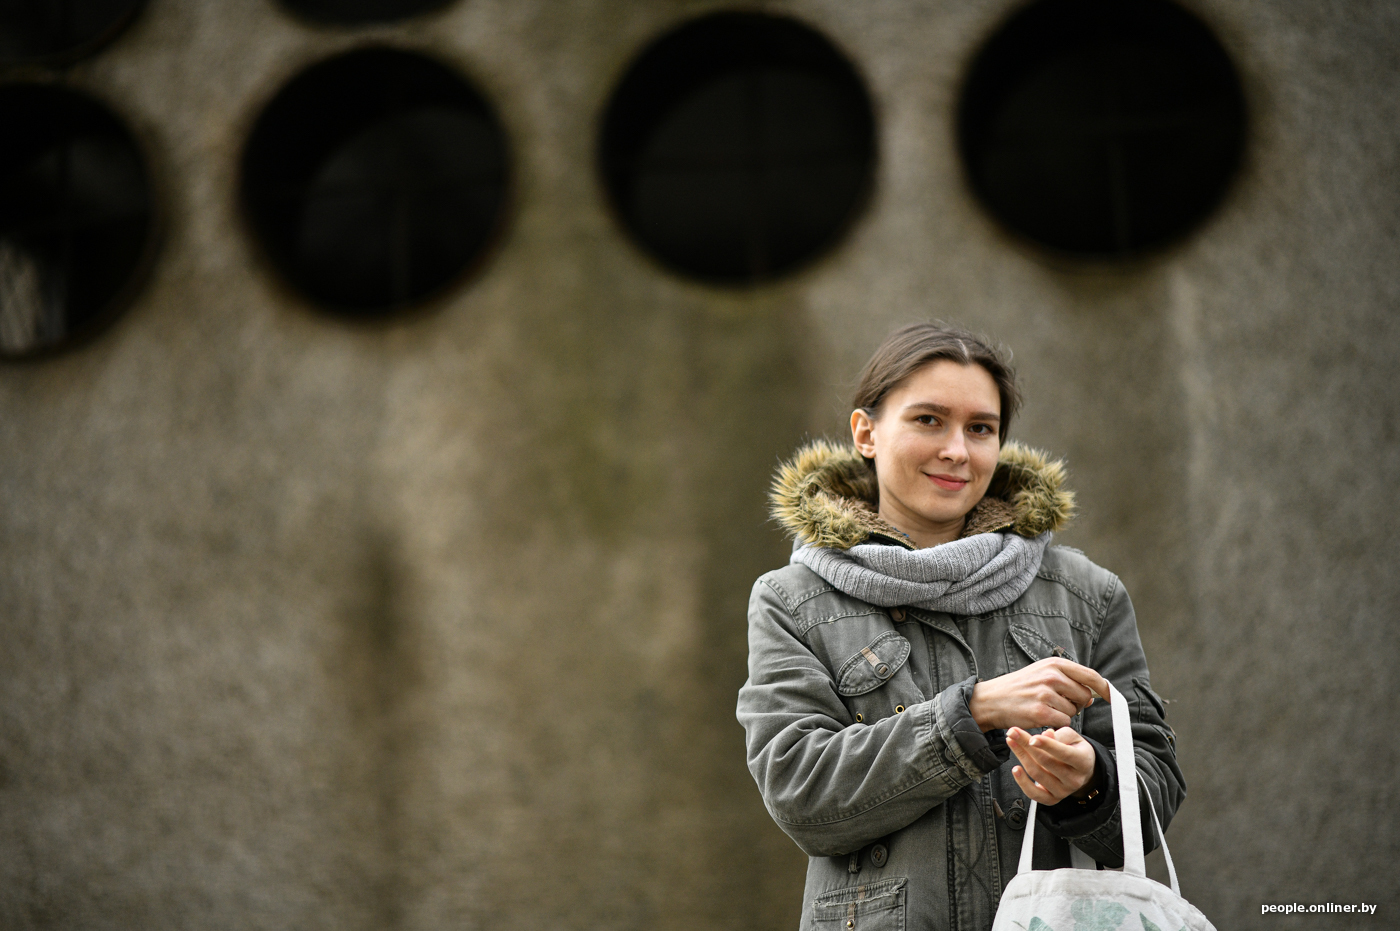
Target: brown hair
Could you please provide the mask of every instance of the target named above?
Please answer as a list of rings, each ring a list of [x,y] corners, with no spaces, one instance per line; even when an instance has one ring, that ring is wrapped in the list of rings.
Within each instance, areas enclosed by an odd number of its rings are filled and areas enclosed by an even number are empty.
[[[873,419],[878,417],[880,407],[887,395],[924,365],[941,360],[948,360],[964,365],[978,365],[988,372],[996,384],[1000,399],[999,439],[1005,443],[1011,422],[1021,403],[1021,396],[1011,364],[1009,351],[965,330],[937,323],[915,323],[903,327],[890,334],[876,350],[862,372],[853,400],[853,407],[864,411]]]

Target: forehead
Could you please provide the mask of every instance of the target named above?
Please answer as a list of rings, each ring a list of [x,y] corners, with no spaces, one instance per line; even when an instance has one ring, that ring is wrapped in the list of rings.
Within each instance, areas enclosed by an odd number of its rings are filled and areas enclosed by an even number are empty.
[[[1000,414],[1000,396],[996,382],[988,371],[976,363],[966,365],[950,360],[936,360],[922,366],[905,379],[890,392],[887,400],[893,407],[902,408],[912,404],[929,403],[944,407]]]

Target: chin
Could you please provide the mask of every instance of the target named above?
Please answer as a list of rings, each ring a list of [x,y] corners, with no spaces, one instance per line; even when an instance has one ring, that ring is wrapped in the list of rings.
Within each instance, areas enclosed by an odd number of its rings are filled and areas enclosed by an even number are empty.
[[[925,519],[937,524],[947,524],[962,519],[973,508],[970,504],[965,507],[960,504],[953,507],[948,506],[946,502],[939,502],[940,506],[923,509],[921,513]]]

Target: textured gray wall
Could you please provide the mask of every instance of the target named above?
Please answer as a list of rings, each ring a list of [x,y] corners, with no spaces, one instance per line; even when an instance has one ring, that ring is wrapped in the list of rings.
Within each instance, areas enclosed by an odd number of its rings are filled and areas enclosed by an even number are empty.
[[[1068,457],[1084,515],[1063,538],[1122,575],[1134,596],[1158,691],[1169,696],[1191,794],[1171,833],[1186,894],[1222,927],[1352,927],[1362,919],[1258,918],[1261,901],[1375,901],[1383,924],[1400,909],[1400,822],[1389,799],[1397,764],[1397,523],[1388,504],[1400,475],[1396,366],[1400,340],[1400,7],[1388,2],[1194,0],[1244,73],[1253,119],[1245,169],[1222,209],[1182,246],[1131,266],[1059,267],[1001,234],[966,192],[952,149],[950,112],[965,63],[1011,3],[811,0],[764,4],[816,24],[859,64],[877,102],[882,160],[872,205],[840,249],[801,275],[752,291],[716,291],[663,274],[625,239],[603,205],[591,164],[597,115],[627,61],[650,37],[714,2],[461,0],[440,14],[387,28],[308,28],[265,1],[153,0],[131,31],[67,79],[116,103],[148,145],[162,189],[166,242],[147,288],[127,315],[93,344],[59,359],[0,367],[0,920],[4,928],[778,928],[796,925],[803,858],[767,818],[746,772],[731,703],[744,674],[744,602],[753,577],[784,560],[786,547],[763,521],[767,472],[806,433],[839,432],[855,370],[890,325],[935,314],[988,330],[1015,346],[1031,398],[1017,434]],[[480,276],[427,311],[389,327],[351,327],[303,306],[269,275],[234,210],[236,154],[262,104],[303,65],[374,37],[429,50],[461,66],[497,106],[512,140],[516,184],[511,224]]]

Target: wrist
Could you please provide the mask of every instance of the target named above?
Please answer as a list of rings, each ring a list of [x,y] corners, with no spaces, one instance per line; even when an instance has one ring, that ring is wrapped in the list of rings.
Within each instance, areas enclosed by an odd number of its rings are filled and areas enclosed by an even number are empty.
[[[971,692],[976,682],[975,676],[944,689],[938,699],[940,729],[946,727],[951,741],[948,749],[962,751],[957,762],[970,776],[975,774],[962,763],[963,756],[976,771],[976,776],[996,769],[1008,759],[1010,752],[1000,731],[983,731],[972,716],[969,708]]]
[[[968,709],[979,729],[983,732],[1002,729],[1003,725],[995,715],[993,705],[988,699],[988,684],[980,680],[972,688],[968,698]]]
[[[1095,745],[1086,741],[1090,746],[1095,748],[1095,755],[1092,769],[1085,784],[1070,795],[1082,805],[1096,804],[1108,784],[1106,773],[1105,761],[1100,755]]]

